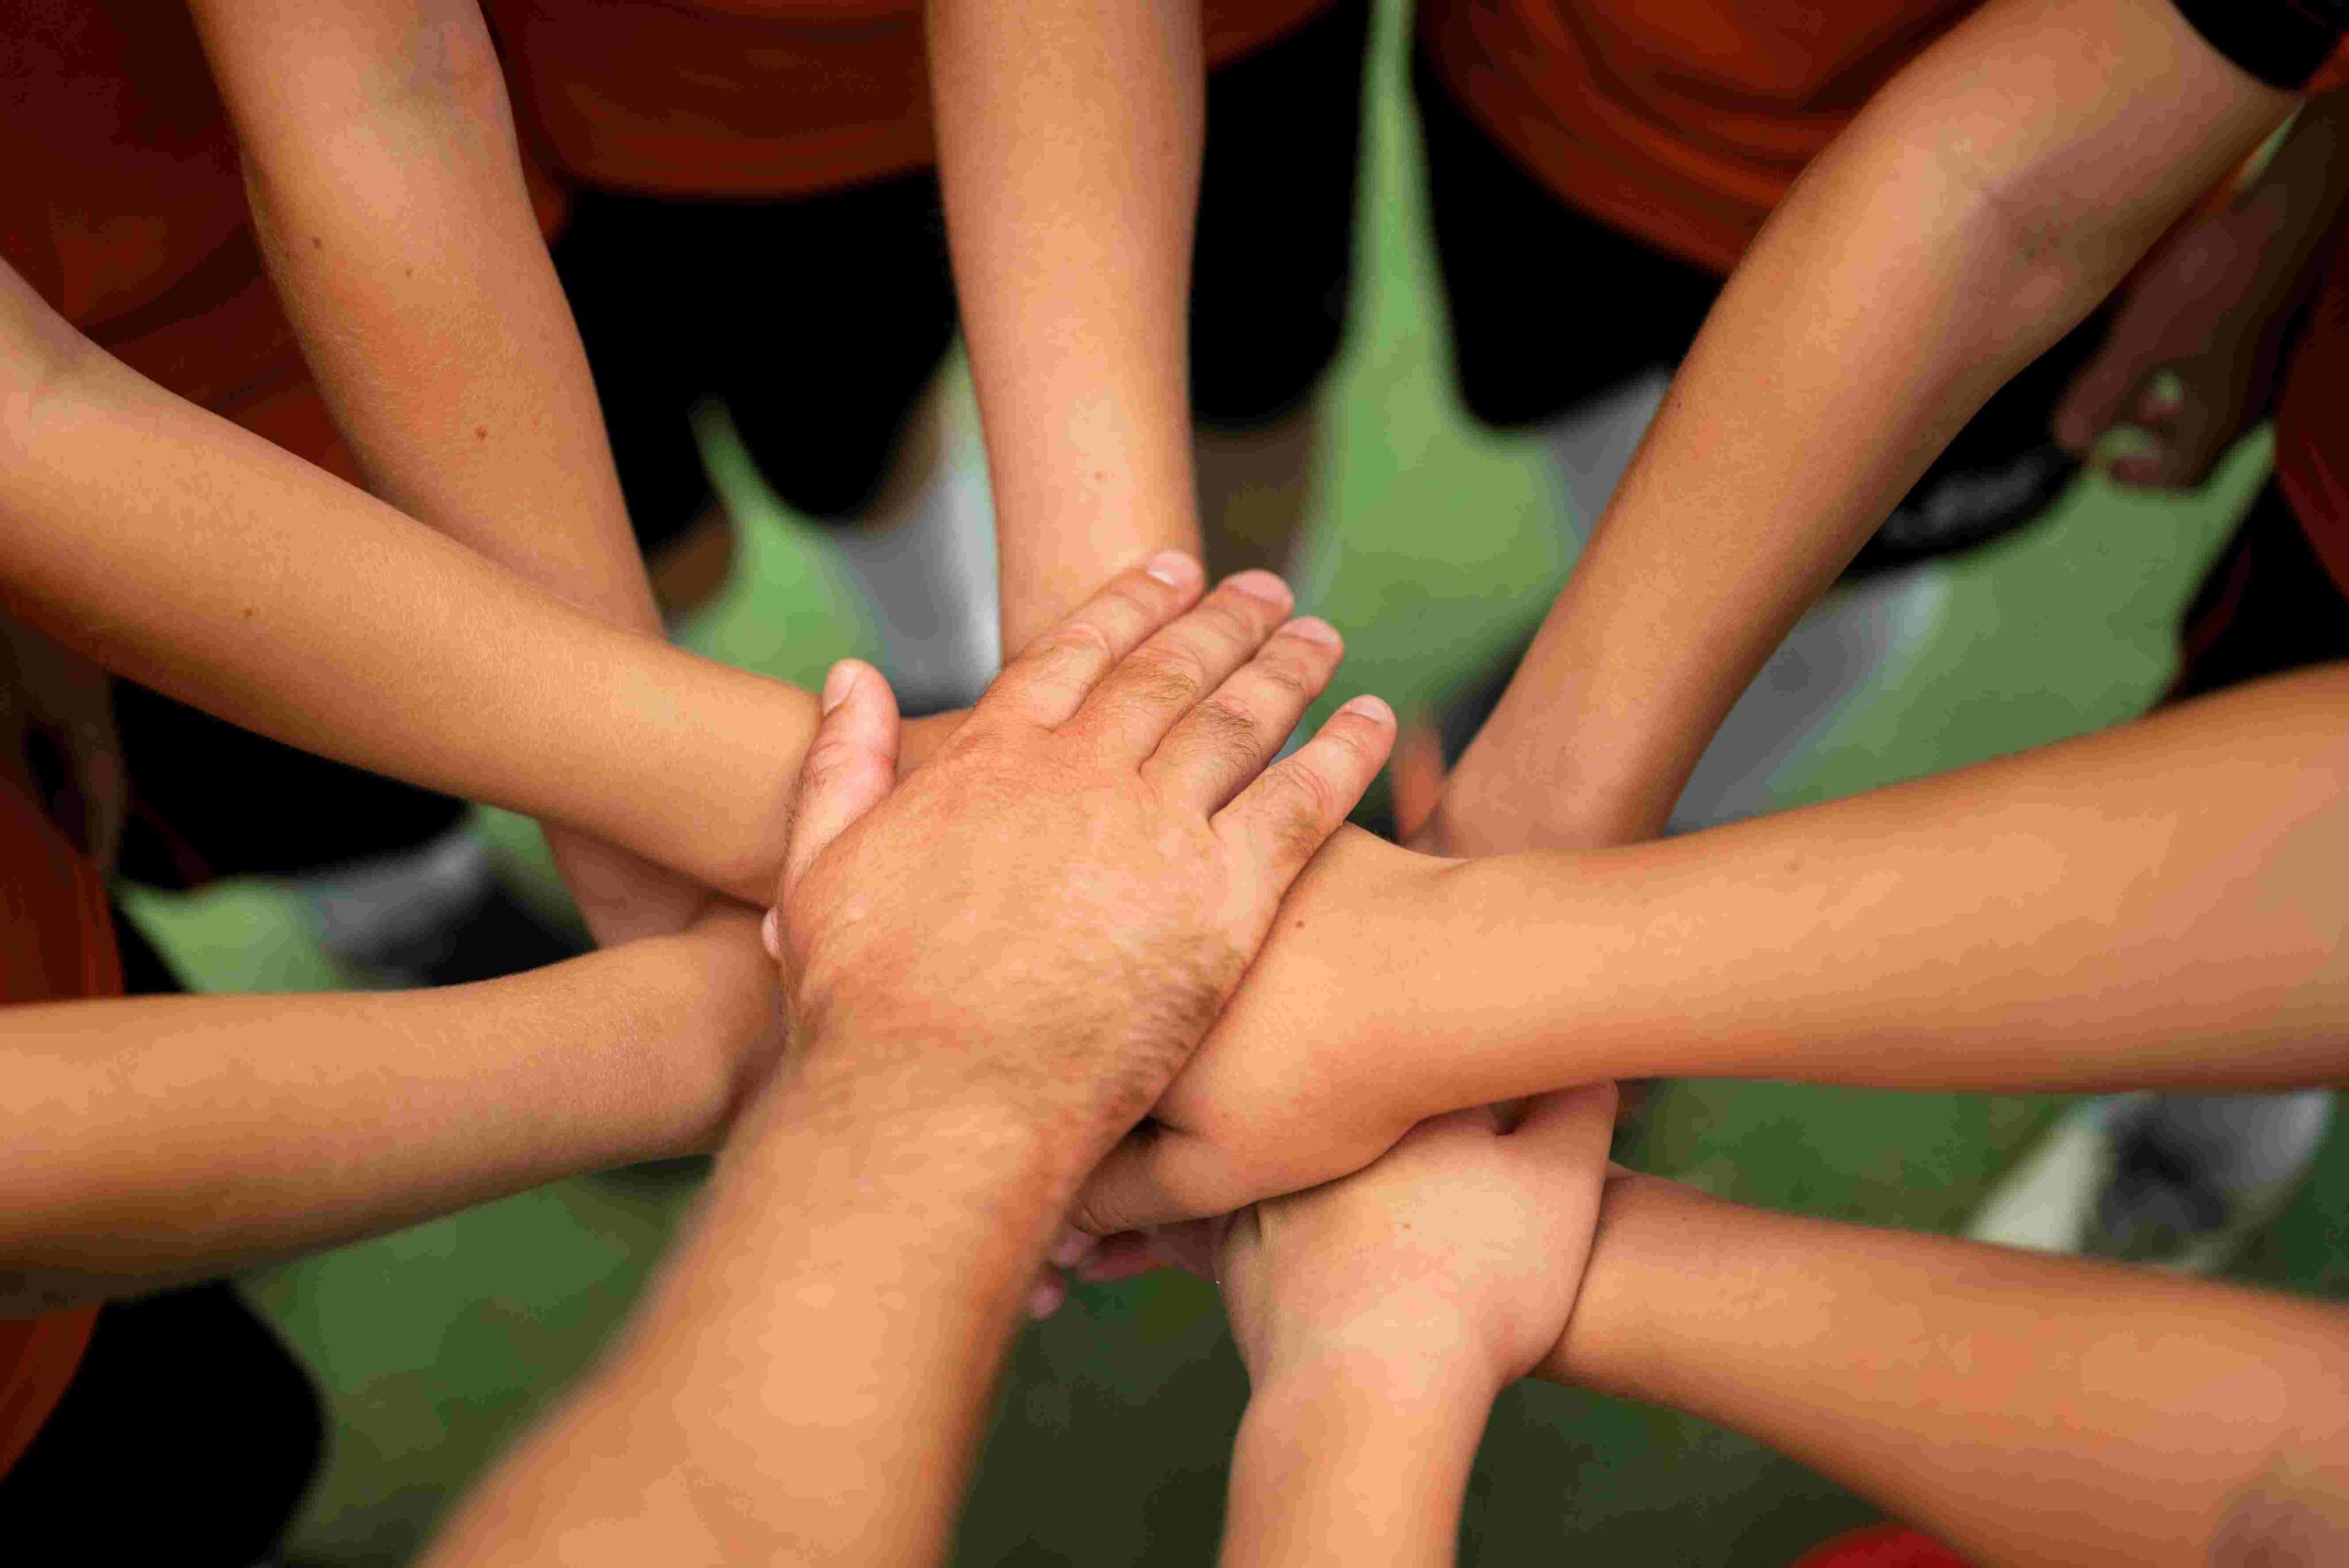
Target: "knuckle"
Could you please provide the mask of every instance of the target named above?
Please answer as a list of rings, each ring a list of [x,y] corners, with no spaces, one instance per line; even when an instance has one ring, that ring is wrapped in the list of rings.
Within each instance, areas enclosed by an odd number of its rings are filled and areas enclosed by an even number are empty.
[[[1115,645],[1107,629],[1090,620],[1074,620],[1059,626],[1041,639],[1035,651],[1045,659],[1057,662],[1071,659],[1105,659],[1114,653]]]
[[[1282,696],[1300,704],[1311,700],[1321,685],[1318,672],[1296,652],[1285,649],[1278,651],[1268,651],[1255,661],[1252,667],[1252,678],[1270,687]]]
[[[1191,617],[1208,636],[1236,642],[1252,642],[1264,635],[1261,611],[1253,607],[1263,603],[1237,591],[1226,591],[1208,598],[1194,611]]]
[[[1264,723],[1241,703],[1220,694],[1201,704],[1191,717],[1198,738],[1207,747],[1218,751],[1241,751],[1252,755],[1262,744]]]
[[[1205,689],[1205,670],[1197,657],[1187,651],[1168,646],[1140,655],[1130,661],[1135,692],[1143,701],[1152,704],[1196,703]]]

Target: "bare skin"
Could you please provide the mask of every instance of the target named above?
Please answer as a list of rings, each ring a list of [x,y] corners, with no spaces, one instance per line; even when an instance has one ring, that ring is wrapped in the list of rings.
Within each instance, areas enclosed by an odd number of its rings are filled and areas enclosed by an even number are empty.
[[[774,925],[795,1031],[791,1059],[728,1149],[703,1213],[613,1360],[487,1485],[435,1550],[434,1563],[514,1562],[933,1561],[942,1552],[993,1380],[1025,1293],[1084,1168],[1138,1115],[1196,1042],[1270,924],[1286,886],[1375,774],[1393,729],[1375,705],[1344,712],[1293,758],[1257,774],[1336,662],[1335,639],[1281,620],[1286,601],[1230,584],[1197,608],[1197,566],[1165,557],[1132,573],[1013,662],[943,752],[896,791],[896,708],[878,674],[856,664],[836,669],[785,862]]]
[[[2044,1568],[2112,1560],[2182,1568],[2317,1567],[2349,1551],[2349,1312],[2322,1305],[2146,1271],[1749,1209],[1606,1163],[1612,1097],[1602,1088],[1538,1100],[1510,1131],[1482,1109],[1428,1122],[1364,1172],[1232,1220],[1219,1252],[1221,1288],[1254,1388],[1235,1451],[1223,1562],[1251,1565],[1369,1558],[1408,1563],[1450,1563],[1470,1463],[1495,1394],[1521,1374],[1697,1413],[1771,1444],[1987,1565]],[[1197,1268],[1217,1256],[1197,1229],[1105,1250],[1084,1271],[1106,1278],[1171,1260]]]
[[[2107,341],[2068,390],[2054,424],[2064,449],[2085,460],[2115,428],[2129,427],[2143,438],[2136,449],[2113,457],[2107,470],[2122,485],[2158,489],[2196,489],[2262,412],[2273,393],[2289,318],[2310,293],[2349,202],[2349,98],[2336,93],[2313,101],[2296,117],[2282,144],[2226,211],[2197,220],[2165,242],[2130,282]]]
[[[51,1004],[0,1009],[0,1171],[13,1197],[0,1232],[0,1314],[21,1316],[221,1273],[403,1226],[567,1175],[646,1159],[711,1151],[771,1069],[783,1043],[776,994],[751,915],[716,911],[676,935],[639,940],[529,973],[462,987],[388,994],[173,997]]]

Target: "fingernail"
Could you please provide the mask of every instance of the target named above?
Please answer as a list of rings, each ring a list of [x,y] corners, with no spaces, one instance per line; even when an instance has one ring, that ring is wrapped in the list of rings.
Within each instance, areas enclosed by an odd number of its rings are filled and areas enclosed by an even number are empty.
[[[1052,1316],[1065,1298],[1065,1288],[1057,1278],[1038,1281],[1030,1289],[1026,1303],[1027,1314],[1031,1320],[1041,1321]]]
[[[1177,550],[1166,550],[1154,555],[1145,566],[1146,574],[1170,586],[1182,587],[1196,582],[1201,574],[1201,567],[1189,556]]]
[[[1305,617],[1292,620],[1282,628],[1285,632],[1319,643],[1330,646],[1342,646],[1342,638],[1331,625],[1319,617]]]
[[[763,917],[761,930],[763,944],[770,958],[777,962],[781,962],[780,940],[779,910],[771,906]]]
[[[821,697],[821,711],[827,715],[839,706],[853,690],[857,677],[857,669],[851,662],[843,661],[835,664],[827,676]]]
[[[1064,1228],[1047,1253],[1048,1260],[1053,1267],[1064,1269],[1073,1267],[1085,1259],[1097,1245],[1097,1240],[1073,1226]]]
[[[1285,582],[1274,573],[1259,569],[1252,569],[1235,574],[1226,580],[1226,586],[1256,598],[1286,607],[1293,602],[1293,595]]]
[[[1364,694],[1350,700],[1341,706],[1339,712],[1360,716],[1383,723],[1391,724],[1395,723],[1395,715],[1388,704],[1375,695]]]

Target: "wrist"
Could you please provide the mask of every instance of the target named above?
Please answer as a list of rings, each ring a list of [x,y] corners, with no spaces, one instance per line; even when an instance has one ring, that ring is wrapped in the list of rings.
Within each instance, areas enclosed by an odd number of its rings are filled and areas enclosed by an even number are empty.
[[[1419,1397],[1397,1397],[1377,1385],[1326,1366],[1261,1384],[1250,1399],[1234,1451],[1224,1562],[1323,1562],[1356,1557],[1397,1563],[1449,1562],[1456,1541],[1461,1505],[1494,1394],[1476,1380],[1452,1386],[1441,1379],[1417,1379]]]
[[[1085,1151],[1108,1140],[1075,1136],[1052,1109],[998,1083],[952,1070],[953,1059],[932,1036],[892,1039],[828,1025],[794,1042],[794,1057],[746,1118],[745,1138],[761,1139],[782,1135],[851,1150],[895,1173],[902,1163],[907,1175],[941,1202],[984,1207],[1009,1221],[1038,1213],[1057,1221],[1094,1161]]]

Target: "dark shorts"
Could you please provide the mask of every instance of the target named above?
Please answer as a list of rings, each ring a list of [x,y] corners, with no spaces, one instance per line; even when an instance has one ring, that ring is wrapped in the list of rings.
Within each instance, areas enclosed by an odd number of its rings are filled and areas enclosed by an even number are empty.
[[[1674,367],[1684,357],[1720,287],[1720,277],[1575,211],[1515,162],[1458,104],[1422,50],[1414,55],[1413,83],[1424,139],[1433,238],[1443,281],[1458,392],[1469,414],[1489,428],[1509,431],[1543,424],[1652,366]],[[2101,314],[2089,318],[1997,392],[1928,470],[1848,571],[1854,575],[1969,548],[2036,518],[2073,478],[2078,466],[2054,445],[2049,428],[2063,389],[2099,345],[2107,325]]]
[[[2166,698],[2179,701],[2288,671],[2349,659],[2349,599],[2325,567],[2281,491],[2271,478],[2204,579],[2180,620],[2179,670]]]
[[[711,498],[688,417],[700,398],[720,396],[764,478],[793,508],[818,519],[852,517],[873,501],[907,418],[949,348],[958,322],[937,176],[927,171],[789,201],[696,201],[596,191],[583,193],[553,253],[585,344],[629,507],[644,549],[653,552],[688,528]],[[1202,422],[1247,428],[1274,420],[1305,402],[1336,351],[1351,284],[1354,188],[1370,0],[1343,0],[1297,30],[1210,73],[1191,325],[1194,410]]]

